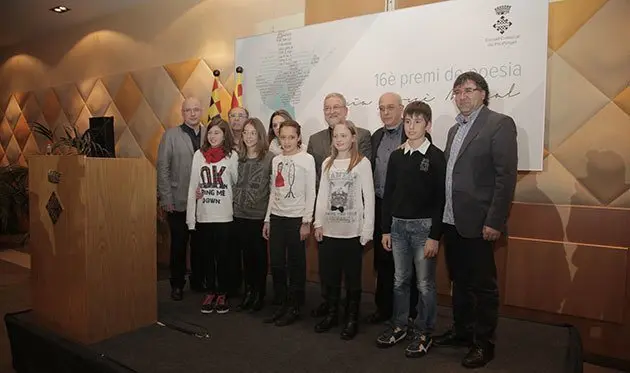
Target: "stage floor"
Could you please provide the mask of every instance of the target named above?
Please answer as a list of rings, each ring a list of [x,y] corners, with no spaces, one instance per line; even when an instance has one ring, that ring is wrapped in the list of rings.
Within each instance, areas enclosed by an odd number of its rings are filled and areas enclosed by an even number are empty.
[[[222,315],[214,314],[204,315],[199,312],[202,295],[187,292],[182,303],[169,300],[169,286],[165,280],[159,284],[159,320],[167,326],[154,325],[89,346],[90,349],[108,359],[138,372],[255,372],[416,372],[420,371],[459,372],[469,371],[459,366],[466,349],[431,349],[428,355],[419,359],[408,359],[404,357],[405,342],[384,351],[376,347],[373,340],[385,327],[362,325],[360,333],[354,341],[344,341],[339,338],[340,327],[323,334],[315,334],[312,329],[317,321],[309,316],[310,311],[319,301],[318,286],[309,283],[307,291],[307,303],[301,320],[294,325],[282,328],[263,323],[263,319],[273,311],[271,306],[256,314],[232,312]],[[558,373],[565,372],[566,357],[570,339],[568,328],[502,318],[499,325],[496,359],[484,369],[488,372],[541,372]],[[449,325],[450,309],[440,307],[438,324],[442,330]],[[372,311],[372,295],[365,294],[363,314]],[[200,338],[188,333],[209,334],[209,338]]]

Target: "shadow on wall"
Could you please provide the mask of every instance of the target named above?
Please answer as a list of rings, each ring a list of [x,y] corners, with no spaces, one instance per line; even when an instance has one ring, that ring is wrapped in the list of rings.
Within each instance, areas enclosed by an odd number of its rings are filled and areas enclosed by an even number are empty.
[[[566,229],[567,241],[575,243],[575,248],[571,257],[571,264],[573,268],[573,273],[571,285],[567,292],[567,298],[563,308],[563,313],[605,321],[622,323],[623,315],[626,277],[627,251],[615,248],[599,248],[590,245],[597,244],[609,244],[613,247],[617,238],[625,233],[621,232],[606,232],[607,227],[595,225],[585,226],[585,221],[572,212],[569,217]],[[615,152],[606,150],[593,150],[586,153],[587,163],[587,173],[585,177],[578,180],[588,187],[596,186],[603,204],[607,205],[618,197],[630,187],[626,182],[626,168],[623,158]],[[572,205],[579,203],[577,195],[571,201]],[[586,243],[585,236],[593,237]],[[583,300],[587,295],[588,301]]]

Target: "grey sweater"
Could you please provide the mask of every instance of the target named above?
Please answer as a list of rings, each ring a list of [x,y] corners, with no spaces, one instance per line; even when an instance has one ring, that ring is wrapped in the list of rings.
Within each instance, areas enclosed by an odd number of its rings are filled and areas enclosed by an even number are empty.
[[[248,159],[244,162],[238,161],[238,177],[237,182],[233,189],[233,207],[234,217],[238,218],[264,220],[269,199],[270,186],[271,163],[274,156],[273,152],[268,152],[262,160],[254,159]]]

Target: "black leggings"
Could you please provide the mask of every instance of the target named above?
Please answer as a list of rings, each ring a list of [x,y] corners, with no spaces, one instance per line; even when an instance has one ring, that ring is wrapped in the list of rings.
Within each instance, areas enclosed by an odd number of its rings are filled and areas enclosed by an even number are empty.
[[[345,286],[348,291],[360,291],[362,287],[361,281],[363,248],[358,237],[352,238],[334,238],[325,236],[319,246],[320,254],[320,274],[324,285],[333,288],[341,288],[342,276],[345,281]]]
[[[271,215],[270,220],[270,230],[269,234],[271,267],[275,296],[278,299],[284,300],[288,296],[299,304],[303,304],[306,278],[306,254],[305,241],[300,240],[300,229],[302,222],[302,218],[294,218]],[[287,273],[289,282],[287,288]]]
[[[234,272],[230,264],[229,241],[230,228],[232,223],[197,223],[196,228],[198,235],[200,250],[203,258],[204,268],[203,272],[206,277],[206,285],[209,293],[219,293],[224,294],[228,292],[233,283]]]
[[[244,278],[247,289],[264,296],[266,292],[266,282],[268,266],[267,246],[267,242],[262,235],[262,231],[264,220],[237,218],[235,220],[235,234],[233,235],[238,241],[238,249],[243,251],[243,256]]]

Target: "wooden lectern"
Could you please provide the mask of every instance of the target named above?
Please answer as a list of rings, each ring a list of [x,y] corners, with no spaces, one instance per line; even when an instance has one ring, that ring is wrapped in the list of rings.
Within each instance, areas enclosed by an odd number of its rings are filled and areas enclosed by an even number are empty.
[[[136,158],[92,158],[75,155],[65,156],[29,156],[30,232],[32,302],[33,314],[38,322],[61,336],[86,344],[92,343],[157,322],[156,227],[156,171],[148,160]]]

